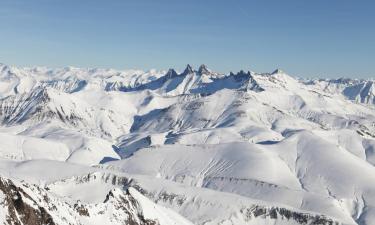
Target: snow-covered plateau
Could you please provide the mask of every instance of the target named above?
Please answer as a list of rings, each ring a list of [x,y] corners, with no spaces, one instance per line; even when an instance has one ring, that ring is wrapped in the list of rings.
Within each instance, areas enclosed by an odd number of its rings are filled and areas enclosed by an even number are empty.
[[[68,68],[52,69],[43,67],[23,68],[0,64],[0,224],[30,225],[43,224],[77,224],[182,225],[186,224],[207,225],[225,225],[350,224],[368,225],[375,224],[375,79],[301,79],[290,76],[280,70],[269,73],[243,72],[224,74],[213,72],[203,65],[196,70],[188,65],[184,71],[155,71]]]

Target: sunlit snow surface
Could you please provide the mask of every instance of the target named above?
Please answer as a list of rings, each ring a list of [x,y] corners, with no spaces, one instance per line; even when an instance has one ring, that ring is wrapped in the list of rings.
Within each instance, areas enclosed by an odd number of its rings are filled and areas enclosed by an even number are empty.
[[[32,212],[42,218],[51,218],[57,224],[127,224],[130,220],[136,224],[328,224],[336,223],[351,224],[375,224],[375,80],[325,79],[306,80],[294,78],[279,70],[272,73],[241,72],[228,74],[215,73],[202,66],[196,71],[189,66],[183,71],[153,71],[64,68],[60,69],[38,68],[18,68],[0,64],[0,223],[10,223],[10,218],[21,221],[25,214]],[[36,210],[22,211],[16,207],[17,198]],[[19,187],[19,196],[14,197],[13,187]]]

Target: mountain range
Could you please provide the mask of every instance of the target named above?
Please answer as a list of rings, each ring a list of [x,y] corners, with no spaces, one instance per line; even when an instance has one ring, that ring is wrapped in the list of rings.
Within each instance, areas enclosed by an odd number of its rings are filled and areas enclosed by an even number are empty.
[[[0,224],[194,224],[203,225],[226,224],[353,224],[366,225],[375,224],[375,79],[305,79],[293,77],[278,69],[271,73],[261,73],[241,71],[227,74],[217,73],[202,65],[196,70],[189,65],[182,71],[133,70],[91,69],[69,67],[54,69],[43,67],[22,68],[0,64]]]

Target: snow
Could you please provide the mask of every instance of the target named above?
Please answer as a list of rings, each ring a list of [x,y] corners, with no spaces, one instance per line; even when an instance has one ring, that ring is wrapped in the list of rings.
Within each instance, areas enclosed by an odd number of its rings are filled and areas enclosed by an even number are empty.
[[[137,199],[143,212],[143,215],[148,219],[156,220],[161,224],[171,225],[174,224],[183,225],[187,225],[192,224],[191,222],[182,217],[172,210],[166,208],[162,206],[159,206],[155,204],[141,194],[136,190],[134,188],[130,188],[129,191],[132,196],[136,199]]]
[[[262,216],[252,214],[257,207],[269,213],[277,208],[306,217],[312,223],[315,216],[348,224],[370,225],[375,217],[375,107],[374,80],[326,79],[304,80],[292,77],[279,69],[271,73],[240,72],[227,74],[215,73],[203,65],[196,71],[189,65],[181,74],[174,71],[156,71],[97,69],[69,67],[54,69],[42,67],[20,68],[0,64],[0,175],[26,188],[32,199],[43,199],[35,190],[40,189],[62,210],[66,221],[77,219],[84,224],[117,224],[119,219],[138,214],[162,224],[298,224],[298,220],[279,215],[274,219],[269,214]],[[137,203],[124,211],[117,206],[122,200],[135,198]],[[91,217],[77,215],[75,203],[87,209]],[[63,218],[51,212],[54,219],[61,222]],[[114,197],[104,203],[110,192]],[[5,196],[0,190],[0,203]],[[5,217],[4,212],[0,217],[0,223]],[[33,204],[30,198],[26,204]]]

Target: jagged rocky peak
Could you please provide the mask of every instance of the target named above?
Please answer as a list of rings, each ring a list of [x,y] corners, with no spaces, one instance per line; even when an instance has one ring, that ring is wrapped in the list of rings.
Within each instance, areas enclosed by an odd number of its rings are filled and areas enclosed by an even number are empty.
[[[172,78],[177,76],[178,75],[176,71],[174,69],[170,68],[167,73],[166,75],[168,78]]]
[[[198,72],[198,74],[202,75],[205,74],[211,74],[211,71],[209,70],[205,64],[203,64],[199,67]]]
[[[187,65],[183,73],[182,72],[183,75],[190,74],[194,73],[194,72],[190,64],[187,64]]]
[[[251,76],[251,72],[249,71],[245,72],[244,70],[240,70],[240,71],[236,73],[236,74],[231,71],[229,74],[229,76]]]
[[[250,71],[246,72],[242,70],[236,74],[239,75],[246,75],[250,76],[250,74],[251,76]]]
[[[284,71],[278,68],[279,69],[277,69],[271,73],[272,75],[277,74],[285,74]]]

